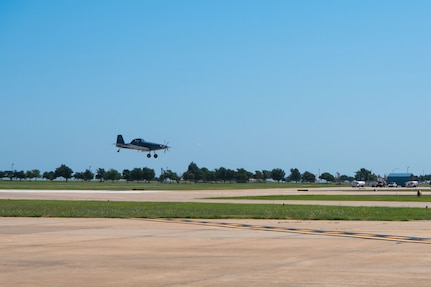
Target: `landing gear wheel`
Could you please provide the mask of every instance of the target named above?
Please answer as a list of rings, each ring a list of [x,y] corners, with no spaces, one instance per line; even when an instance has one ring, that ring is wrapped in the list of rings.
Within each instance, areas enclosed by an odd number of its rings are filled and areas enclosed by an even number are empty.
[[[156,154],[154,154],[154,158],[157,158],[159,156]]]
[[[147,158],[150,158],[151,156],[151,154],[149,152],[147,155]]]

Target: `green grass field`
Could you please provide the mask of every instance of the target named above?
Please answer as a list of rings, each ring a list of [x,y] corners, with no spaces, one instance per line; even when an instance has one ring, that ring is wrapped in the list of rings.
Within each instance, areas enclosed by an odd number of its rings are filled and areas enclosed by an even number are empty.
[[[210,219],[283,219],[310,220],[372,220],[395,221],[420,220],[431,220],[431,212],[426,209],[412,208],[361,207],[320,206],[306,205],[245,204],[201,203],[141,202],[86,201],[63,201],[41,200],[0,200],[0,216],[5,217],[63,217],[86,218],[187,218]]]
[[[418,197],[415,191],[409,191],[407,192],[402,192],[398,195],[389,194],[387,195],[354,195],[348,194],[326,195],[322,194],[314,195],[280,195],[258,196],[231,197],[226,197],[214,198],[212,199],[241,200],[275,200],[292,201],[299,200],[322,201],[383,201],[406,202],[431,202],[431,197],[427,195],[423,195],[420,197]]]
[[[0,217],[82,217],[105,218],[181,218],[220,219],[224,218],[243,219],[287,219],[310,220],[381,220],[385,221],[404,220],[431,220],[431,212],[424,208],[355,207],[304,205],[259,204],[202,203],[130,202],[86,201],[23,200],[0,200]],[[0,181],[0,189],[68,190],[131,190],[136,189],[143,190],[217,190],[236,189],[303,188],[329,187],[329,185],[321,185],[315,184],[307,185],[279,183],[255,183],[241,184],[219,183],[172,183],[168,184],[156,183],[99,182],[57,181],[7,181]],[[355,201],[407,201],[428,202],[428,196],[416,197],[416,190],[411,189],[407,191],[398,190],[400,195],[389,194],[385,195],[278,195],[271,196],[233,197],[231,199],[281,200],[285,201],[296,200]],[[346,185],[347,190],[351,189]]]

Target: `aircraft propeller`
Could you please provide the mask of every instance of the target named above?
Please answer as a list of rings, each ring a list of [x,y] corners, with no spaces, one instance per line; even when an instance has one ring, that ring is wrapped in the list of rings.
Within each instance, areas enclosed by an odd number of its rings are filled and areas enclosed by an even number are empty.
[[[167,142],[165,141],[164,147],[165,146],[164,152],[165,154],[167,150],[168,152],[170,147],[169,146],[169,142]]]

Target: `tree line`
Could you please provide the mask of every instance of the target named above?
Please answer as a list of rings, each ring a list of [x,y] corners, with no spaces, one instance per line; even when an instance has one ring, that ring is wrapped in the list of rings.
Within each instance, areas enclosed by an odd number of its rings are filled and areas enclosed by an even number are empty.
[[[114,169],[105,170],[104,168],[99,168],[93,173],[89,168],[82,172],[75,172],[69,167],[63,164],[53,171],[46,172],[42,173],[37,169],[26,171],[0,171],[0,179],[5,178],[20,180],[36,180],[41,178],[52,181],[61,178],[67,181],[71,179],[86,181],[96,180],[103,181],[117,181],[119,180],[148,182],[156,180],[162,182],[178,182],[182,181],[193,182],[229,182],[244,183],[252,181],[257,182],[265,182],[269,180],[277,181],[314,183],[317,179],[331,183],[338,183],[355,180],[376,181],[383,178],[364,168],[359,169],[353,177],[337,173],[334,175],[328,172],[316,175],[308,171],[302,173],[296,168],[291,168],[288,176],[282,168],[275,168],[271,170],[257,170],[253,172],[248,171],[243,168],[239,168],[235,170],[222,167],[212,170],[205,167],[200,168],[196,163],[191,162],[185,172],[181,176],[171,170],[163,170],[158,178],[154,170],[147,167],[142,168],[124,169],[121,173]],[[430,176],[420,176],[420,180],[429,180]]]

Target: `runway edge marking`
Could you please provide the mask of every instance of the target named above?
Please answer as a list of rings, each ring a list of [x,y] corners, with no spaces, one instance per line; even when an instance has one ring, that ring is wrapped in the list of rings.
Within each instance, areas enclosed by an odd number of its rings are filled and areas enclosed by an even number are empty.
[[[354,238],[363,239],[378,240],[414,243],[431,244],[431,238],[393,235],[378,234],[355,232],[337,231],[314,229],[295,228],[289,227],[280,227],[261,225],[257,225],[226,222],[218,222],[202,220],[167,218],[161,218],[155,219],[143,218],[143,220],[170,223],[193,224],[228,228],[247,229],[263,231],[267,231],[291,233],[295,233],[311,235],[319,235]]]

